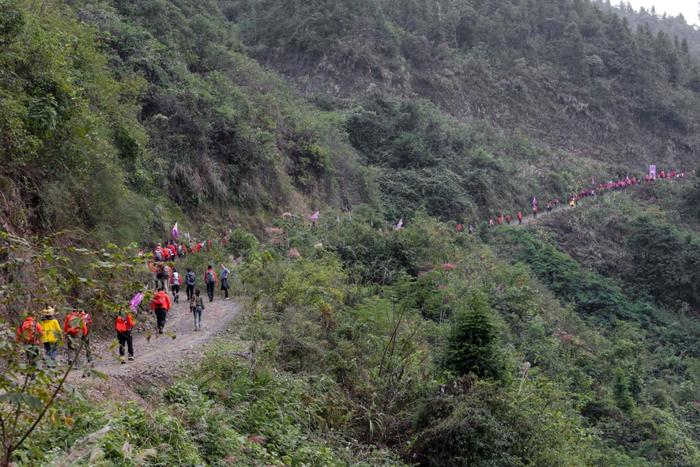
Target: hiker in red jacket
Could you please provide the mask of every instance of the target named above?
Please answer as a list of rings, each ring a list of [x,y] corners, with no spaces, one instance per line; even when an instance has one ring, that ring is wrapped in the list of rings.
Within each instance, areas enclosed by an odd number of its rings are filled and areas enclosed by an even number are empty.
[[[157,322],[158,333],[162,334],[166,320],[166,316],[171,307],[170,298],[162,287],[158,289],[151,302],[150,305],[156,316]]]
[[[26,350],[25,353],[27,360],[27,365],[30,367],[36,368],[38,359],[40,354],[40,350],[39,346],[41,346],[43,330],[38,321],[32,316],[27,316],[17,330],[16,335],[16,340],[21,344],[25,345]]]
[[[523,219],[523,215],[521,211],[520,210],[517,214],[517,216],[519,224],[522,224]]]
[[[177,246],[173,243],[172,242],[169,246],[170,251],[170,255],[173,260],[178,256]]]
[[[508,214],[505,216],[505,220],[507,224],[511,224],[512,218],[510,214]]]
[[[66,317],[64,321],[64,332],[67,338],[68,355],[69,363],[74,362],[75,367],[79,368],[79,351],[81,343],[85,350],[86,358],[88,363],[92,361],[89,336],[90,328],[92,324],[92,319],[89,313],[81,310],[72,310]]]
[[[115,327],[119,344],[119,354],[121,363],[124,364],[125,344],[128,349],[128,361],[134,361],[134,355],[133,340],[131,332],[135,325],[135,322],[132,315],[129,311],[120,310],[115,320]]]

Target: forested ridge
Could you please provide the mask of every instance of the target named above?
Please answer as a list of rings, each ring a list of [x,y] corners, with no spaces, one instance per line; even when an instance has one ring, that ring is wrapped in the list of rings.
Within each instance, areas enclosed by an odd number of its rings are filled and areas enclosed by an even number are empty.
[[[82,307],[93,313],[95,339],[109,348],[115,316],[138,291],[150,299],[154,289],[146,261],[155,242],[169,239],[178,221],[181,242],[212,246],[172,262],[180,271],[229,264],[234,292],[244,309],[226,334],[203,349],[204,358],[163,379],[110,378],[111,391],[73,381],[50,398],[58,378],[51,368],[31,379],[17,344],[0,346],[9,376],[1,380],[2,451],[21,465],[162,465],[700,465],[700,192],[699,169],[700,75],[697,33],[683,21],[586,0],[97,0],[0,0],[0,310],[8,343],[21,317],[54,305],[60,313]],[[594,189],[611,180],[642,179],[652,164],[675,177],[586,198],[526,225],[488,226],[488,218],[532,211],[532,206]],[[18,445],[14,437],[41,415],[42,422]],[[146,333],[152,319],[148,312],[137,317]]]

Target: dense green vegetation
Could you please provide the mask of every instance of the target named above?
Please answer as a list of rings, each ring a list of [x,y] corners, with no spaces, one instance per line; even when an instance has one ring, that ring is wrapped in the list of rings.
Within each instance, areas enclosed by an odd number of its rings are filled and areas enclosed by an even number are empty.
[[[647,162],[692,168],[692,153],[697,149],[698,67],[686,47],[664,32],[634,31],[614,14],[602,12],[588,1],[472,2],[425,0],[408,3],[374,0],[352,4],[338,0],[317,2],[228,1],[66,2],[55,0],[38,5],[23,0],[3,0],[2,54],[3,202],[3,222],[18,232],[35,232],[77,228],[120,243],[151,238],[177,217],[213,224],[233,219],[246,225],[259,225],[259,214],[328,204],[343,207],[368,201],[390,218],[407,217],[419,206],[444,219],[474,219],[488,211],[525,207],[532,194],[562,197],[592,177],[641,172]],[[256,59],[293,79],[293,87],[276,73],[261,68]]]
[[[11,326],[21,312],[49,303],[86,306],[106,328],[116,308],[145,282],[133,247],[112,246],[160,239],[175,219],[199,238],[230,239],[207,254],[184,259],[181,267],[245,259],[235,272],[237,290],[247,309],[232,331],[210,348],[203,362],[163,388],[133,384],[130,403],[84,400],[76,393],[63,393],[52,414],[14,455],[23,465],[47,464],[75,454],[84,465],[700,465],[700,288],[700,185],[692,170],[697,168],[700,72],[690,35],[675,39],[665,19],[639,26],[588,0],[362,0],[236,0],[58,1],[0,0],[0,219],[2,226],[0,305]],[[482,219],[499,211],[527,210],[532,196],[562,199],[596,181],[642,173],[649,163],[686,169],[689,179],[609,193],[526,227],[485,228]],[[456,233],[455,221],[478,224],[475,234]],[[25,398],[5,398],[0,408],[15,409]],[[321,220],[311,229],[306,216],[321,208]],[[75,244],[108,245],[102,250],[76,249]],[[8,391],[22,391],[7,377]]]
[[[159,410],[146,412],[136,405],[107,422],[103,413],[116,410],[108,405],[90,408],[69,401],[61,413],[72,418],[72,411],[95,411],[90,423],[76,423],[50,454],[36,449],[62,427],[48,425],[18,454],[28,459],[60,458],[75,439],[108,425],[109,429],[83,455],[127,465],[135,463],[282,464],[381,464],[464,465],[468,464],[549,465],[565,460],[582,465],[695,465],[700,459],[697,430],[700,389],[697,318],[677,306],[619,285],[627,278],[588,270],[550,240],[557,230],[510,228],[486,233],[486,242],[419,213],[403,230],[382,232],[370,217],[357,213],[329,217],[313,229],[297,218],[276,221],[280,231],[261,243],[241,230],[234,231],[229,246],[216,248],[206,257],[190,257],[188,264],[195,267],[244,253],[246,260],[236,271],[236,289],[252,299],[237,328],[241,340],[224,337],[187,379],[162,390],[146,385],[132,388]],[[629,222],[632,239],[656,228],[656,223]],[[571,214],[575,216],[597,216],[596,204]],[[639,201],[619,193],[615,202],[628,207]],[[168,450],[158,440],[171,439]],[[289,257],[289,247],[300,253]]]

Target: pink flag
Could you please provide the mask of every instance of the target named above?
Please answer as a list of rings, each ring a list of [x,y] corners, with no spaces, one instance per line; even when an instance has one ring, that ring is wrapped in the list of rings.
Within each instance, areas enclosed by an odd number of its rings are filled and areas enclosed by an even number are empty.
[[[536,208],[538,206],[538,202],[536,197],[533,197],[532,204],[533,208]]]
[[[310,220],[314,222],[318,221],[320,217],[320,211],[315,211],[309,218]]]
[[[173,227],[171,232],[172,234],[173,239],[177,240],[179,236],[178,223],[176,222]]]
[[[133,296],[130,302],[130,307],[133,312],[136,312],[138,307],[142,301],[144,297],[143,293],[139,292]]]

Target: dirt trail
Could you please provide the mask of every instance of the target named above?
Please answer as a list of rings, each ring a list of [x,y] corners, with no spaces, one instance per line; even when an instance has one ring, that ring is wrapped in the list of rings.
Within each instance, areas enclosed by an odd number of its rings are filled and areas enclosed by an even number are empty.
[[[539,212],[536,218],[532,215],[527,216],[523,218],[522,225],[534,224],[541,220],[542,218],[547,217],[555,213],[569,209],[573,209],[567,204],[563,204],[558,207],[552,209],[551,213],[549,213],[545,210]],[[517,225],[517,220],[513,223]]]
[[[136,377],[152,377],[165,376],[182,367],[182,363],[199,357],[205,345],[216,336],[226,330],[233,319],[240,313],[242,305],[234,300],[226,301],[218,297],[210,304],[205,297],[205,308],[202,318],[202,331],[194,331],[193,318],[182,293],[180,303],[174,304],[168,315],[163,335],[157,335],[155,319],[152,313],[141,314],[137,319],[137,328],[141,332],[134,332],[134,342],[135,360],[122,365],[118,358],[118,349],[113,338],[98,342],[93,345],[94,369],[111,377],[125,378]],[[76,377],[80,371],[76,371],[73,376]]]

